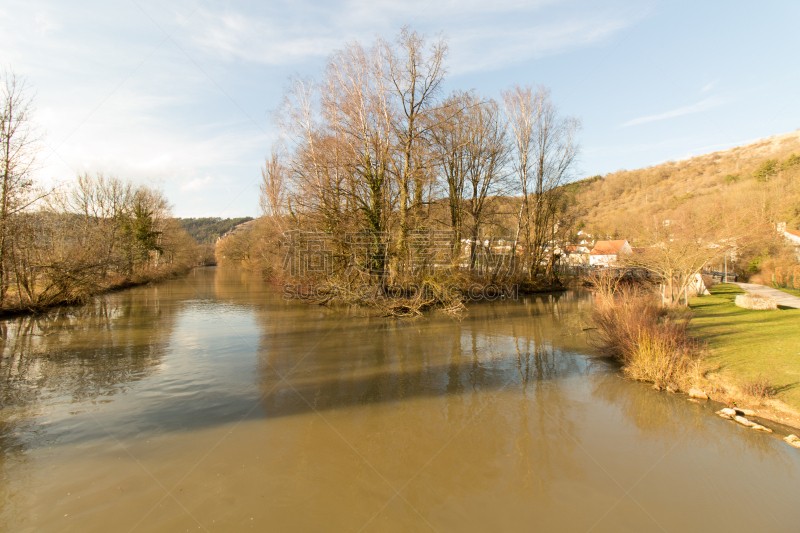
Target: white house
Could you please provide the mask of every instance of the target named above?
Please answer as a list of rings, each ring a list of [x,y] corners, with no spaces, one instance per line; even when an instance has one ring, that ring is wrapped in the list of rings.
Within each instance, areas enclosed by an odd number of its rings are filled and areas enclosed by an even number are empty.
[[[627,240],[610,240],[606,241],[598,241],[589,254],[589,261],[590,265],[599,266],[615,266],[619,260],[621,255],[632,254],[632,249]]]
[[[588,233],[583,230],[581,230],[577,233],[579,245],[584,246],[591,246],[594,241],[594,236]]]
[[[589,247],[581,245],[567,245],[564,254],[567,264],[572,265],[585,265],[589,264],[590,251],[591,251]]]
[[[800,231],[796,230],[786,230],[786,222],[781,223],[777,224],[777,230],[780,235],[791,245],[795,247],[799,259],[800,257]]]
[[[800,246],[800,231],[796,230],[784,230],[783,234],[786,239],[791,243],[797,246]]]

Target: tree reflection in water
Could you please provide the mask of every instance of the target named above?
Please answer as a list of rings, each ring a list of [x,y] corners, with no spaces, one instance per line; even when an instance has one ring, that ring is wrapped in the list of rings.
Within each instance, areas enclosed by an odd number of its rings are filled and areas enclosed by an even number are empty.
[[[508,472],[495,472],[546,501],[550,484],[558,478],[581,478],[582,465],[574,460],[575,446],[563,433],[574,432],[581,406],[569,397],[558,381],[588,374],[585,339],[563,334],[580,308],[575,293],[528,297],[523,303],[474,304],[462,321],[438,315],[404,321],[344,315],[321,308],[289,307],[279,322],[266,310],[259,321],[263,334],[260,340],[258,368],[262,401],[259,405],[267,418],[303,415],[316,412],[329,416],[358,417],[359,423],[343,422],[354,447],[384,465],[391,456],[412,463],[419,449],[434,449],[466,424],[491,425],[479,434],[461,435],[483,456],[509,456],[514,464],[498,466]],[[464,479],[449,479],[449,484],[462,490],[482,490],[465,468]],[[492,474],[484,471],[482,475],[491,480]]]
[[[22,316],[0,322],[0,369],[3,379],[0,395],[2,410],[0,417],[0,448],[6,452],[34,444],[41,432],[28,432],[35,424],[34,417],[46,407],[58,404],[78,404],[102,402],[125,391],[129,385],[154,373],[160,364],[174,323],[174,307],[164,306],[157,293],[137,291],[127,291],[98,299],[85,306],[57,308],[43,315]]]
[[[198,526],[179,506],[153,508],[163,490],[120,447],[124,447],[153,473],[206,527],[245,516],[276,530],[357,530],[374,514],[373,530],[419,530],[424,517],[439,530],[551,530],[586,531],[600,518],[606,530],[653,528],[654,524],[634,503],[622,501],[628,489],[667,530],[742,529],[764,522],[763,508],[775,516],[796,517],[797,455],[785,443],[712,416],[711,408],[619,379],[615,367],[592,358],[581,327],[592,301],[580,293],[527,297],[518,302],[480,303],[459,321],[436,313],[413,321],[366,317],[364,310],[308,306],[281,300],[281,294],[252,274],[204,268],[184,279],[113,295],[88,307],[5,321],[0,369],[3,373],[0,470],[6,482],[0,495],[0,517],[8,528],[127,530],[147,515],[146,529],[170,531]]]

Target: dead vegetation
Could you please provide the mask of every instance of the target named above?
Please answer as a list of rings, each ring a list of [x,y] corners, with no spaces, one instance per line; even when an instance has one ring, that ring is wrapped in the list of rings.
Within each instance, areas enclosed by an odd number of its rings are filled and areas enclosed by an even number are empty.
[[[262,169],[261,206],[264,215],[249,231],[226,238],[217,245],[218,263],[259,271],[268,279],[312,287],[298,299],[319,303],[337,301],[373,307],[386,316],[411,316],[435,307],[449,313],[461,313],[474,285],[488,289],[499,284],[517,284],[522,291],[559,287],[554,242],[564,243],[574,215],[562,186],[571,179],[579,149],[577,142],[578,121],[562,115],[545,86],[511,86],[498,102],[469,90],[443,94],[448,44],[442,36],[430,39],[404,27],[393,41],[377,40],[369,46],[351,42],[330,56],[318,80],[293,78],[275,117],[282,141],[274,146]],[[386,296],[412,285],[418,290],[401,298]]]
[[[796,254],[787,247],[775,230],[777,223],[786,223],[787,229],[800,229],[800,211],[797,202],[800,193],[800,132],[792,132],[728,150],[630,171],[622,170],[572,183],[569,187],[582,214],[581,219],[588,232],[600,238],[627,238],[633,246],[649,246],[647,226],[642,221],[652,221],[651,227],[669,228],[671,223],[687,212],[702,213],[712,210],[723,214],[732,213],[747,226],[750,234],[747,239],[737,238],[735,265],[728,255],[728,268],[742,276],[759,275],[759,282],[769,284],[774,268],[796,263]],[[724,268],[725,258],[721,256],[712,264],[718,271]]]
[[[776,389],[768,378],[760,375],[758,377],[744,382],[741,387],[743,393],[748,396],[761,400],[773,398],[776,394]]]
[[[774,213],[791,226],[800,224],[800,213],[793,210],[790,199],[780,198],[788,192],[797,197],[799,184],[797,178],[800,167],[800,132],[791,132],[727,150],[635,170],[622,170],[575,183],[578,203],[586,210],[584,220],[588,227],[604,234],[620,233],[628,226],[630,221],[651,213],[660,214],[662,219],[669,219],[672,211],[684,204],[707,204],[711,201],[731,201],[749,196],[749,200]],[[763,168],[768,162],[774,162],[769,168]]]
[[[186,270],[196,257],[195,243],[172,217],[167,199],[160,190],[101,175],[80,174],[72,184],[51,190],[38,186],[33,177],[41,144],[32,121],[32,97],[25,80],[8,71],[0,72],[0,312],[33,311],[56,305],[84,303],[95,294],[172,275]]]
[[[600,354],[620,363],[625,376],[633,379],[652,383],[659,388],[671,388],[675,390],[687,390],[700,378],[700,368],[704,353],[704,346],[698,341],[689,336],[687,332],[689,317],[663,307],[658,296],[651,291],[635,286],[620,286],[612,294],[600,288],[593,312],[593,321],[597,329],[593,332],[592,341]]]

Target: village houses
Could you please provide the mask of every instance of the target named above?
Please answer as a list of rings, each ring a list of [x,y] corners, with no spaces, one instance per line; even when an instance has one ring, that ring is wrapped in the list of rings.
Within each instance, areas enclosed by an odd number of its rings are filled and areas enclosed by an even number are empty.
[[[589,255],[589,264],[593,266],[616,266],[619,261],[621,256],[631,254],[633,250],[627,240],[609,240],[607,241],[597,241]]]

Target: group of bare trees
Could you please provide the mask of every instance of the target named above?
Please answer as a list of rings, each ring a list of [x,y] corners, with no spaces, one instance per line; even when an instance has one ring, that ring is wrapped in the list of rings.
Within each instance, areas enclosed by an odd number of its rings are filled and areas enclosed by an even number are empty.
[[[622,259],[626,265],[646,270],[658,280],[663,303],[670,306],[682,303],[688,306],[689,298],[704,288],[700,277],[701,273],[712,261],[733,253],[753,237],[752,229],[741,212],[725,214],[713,208],[702,210],[685,209],[675,214],[673,219],[665,221],[658,217],[651,217],[640,226],[640,240],[648,245],[634,249],[634,253]]]
[[[22,78],[7,70],[0,81],[0,171],[3,175],[0,193],[0,310],[38,308],[59,303],[79,302],[107,288],[144,280],[190,264],[193,259],[194,242],[172,219],[168,202],[160,191],[146,186],[137,186],[114,177],[82,175],[69,185],[46,190],[35,183],[33,172],[37,167],[39,141],[32,117],[32,102],[29,89]]]
[[[569,207],[564,202],[564,184],[570,180],[578,150],[576,139],[578,121],[561,116],[546,87],[513,87],[503,93],[500,102],[471,91],[444,92],[448,46],[444,38],[428,39],[406,28],[391,43],[380,39],[368,47],[354,41],[328,58],[321,80],[294,78],[275,116],[283,136],[263,168],[262,204],[271,240],[290,230],[316,230],[330,236],[331,277],[344,278],[352,273],[353,242],[371,242],[362,265],[380,285],[401,284],[421,275],[417,258],[427,244],[417,236],[429,230],[448,233],[450,267],[474,274],[487,264],[486,253],[499,254],[490,276],[524,276],[536,281],[552,273],[556,237],[569,226]],[[505,247],[494,247],[496,237],[505,238]]]

